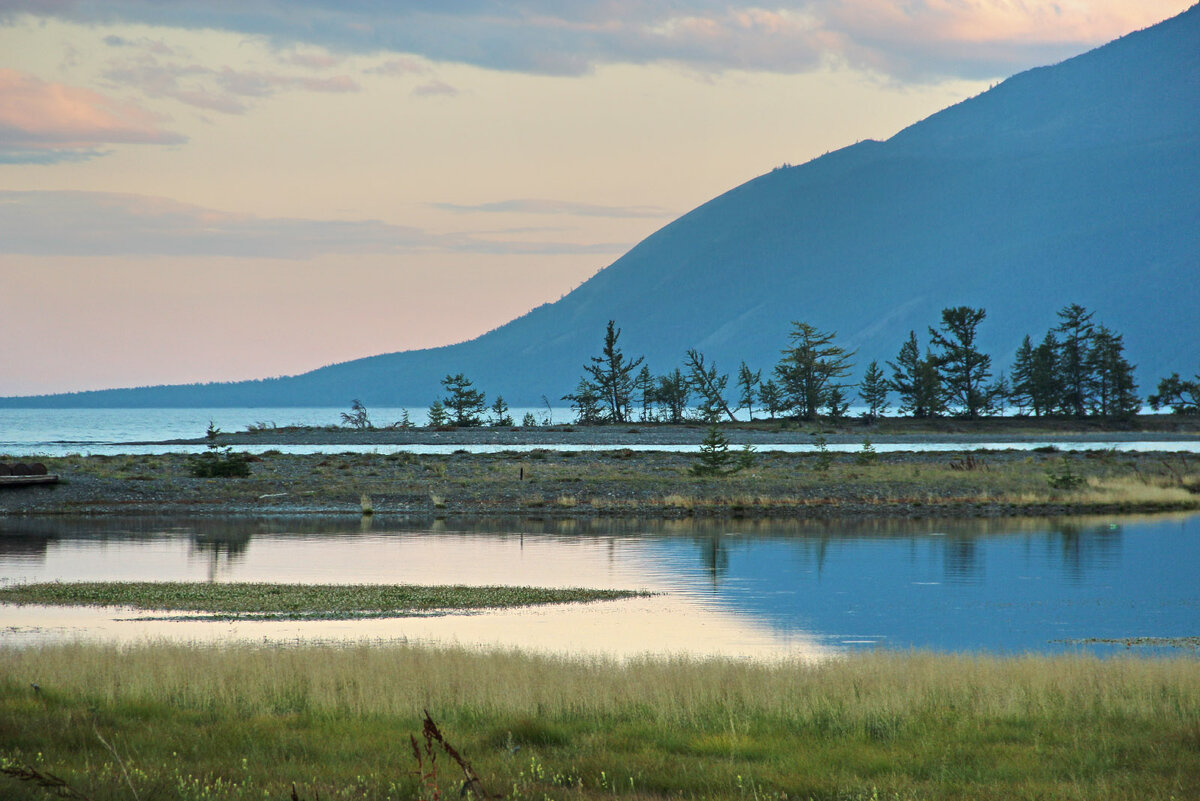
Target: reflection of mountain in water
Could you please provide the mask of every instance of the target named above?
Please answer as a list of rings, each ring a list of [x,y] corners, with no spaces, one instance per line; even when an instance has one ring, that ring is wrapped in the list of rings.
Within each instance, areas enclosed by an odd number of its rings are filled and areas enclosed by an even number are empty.
[[[982,536],[946,523],[894,536],[863,536],[846,527],[820,534],[781,536],[715,533],[686,542],[676,539],[657,539],[651,547],[670,570],[685,577],[695,593],[723,609],[766,623],[783,632],[813,632],[838,642],[857,641],[891,647],[917,647],[944,650],[986,649],[1003,651],[1046,650],[1053,639],[1185,634],[1194,622],[1199,599],[1188,565],[1200,558],[1200,517],[1120,525],[1114,522],[1043,521],[1039,528],[1005,536]],[[1162,549],[1170,547],[1174,559],[1162,560]]]

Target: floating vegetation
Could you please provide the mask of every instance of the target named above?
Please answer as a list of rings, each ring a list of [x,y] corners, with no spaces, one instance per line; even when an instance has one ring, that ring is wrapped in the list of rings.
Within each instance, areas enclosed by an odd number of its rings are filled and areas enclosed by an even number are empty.
[[[60,606],[117,606],[156,611],[204,613],[200,619],[215,620],[247,619],[260,620],[336,620],[415,616],[455,611],[611,600],[648,595],[643,592],[619,590],[450,585],[430,586],[404,585],[321,585],[256,583],[120,582],[52,583],[23,584],[0,588],[0,603],[37,604]],[[190,614],[185,619],[198,619]]]

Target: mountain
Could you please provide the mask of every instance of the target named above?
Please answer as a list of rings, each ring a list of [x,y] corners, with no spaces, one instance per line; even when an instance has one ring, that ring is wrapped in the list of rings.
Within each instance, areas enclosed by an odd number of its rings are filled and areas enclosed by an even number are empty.
[[[513,405],[537,404],[543,394],[554,401],[574,387],[588,358],[599,353],[609,318],[624,330],[619,344],[628,355],[643,354],[656,374],[674,368],[692,346],[732,374],[741,360],[770,372],[794,319],[839,332],[838,343],[856,349],[859,373],[869,361],[893,359],[911,329],[923,340],[945,306],[968,305],[987,309],[979,340],[997,371],[1007,369],[1024,334],[1039,338],[1057,322],[1056,312],[1068,303],[1081,303],[1124,338],[1144,395],[1170,371],[1194,372],[1200,360],[1200,4],[1171,19],[1054,66],[1032,69],[903,130],[887,141],[864,141],[796,167],[776,169],[713,199],[653,234],[574,291],[474,340],[448,347],[388,354],[329,366],[301,375],[263,381],[118,390],[0,401],[6,405],[152,406],[263,405],[346,405],[354,397],[372,405],[426,405],[440,393],[439,378],[463,371],[491,397],[501,394]]]

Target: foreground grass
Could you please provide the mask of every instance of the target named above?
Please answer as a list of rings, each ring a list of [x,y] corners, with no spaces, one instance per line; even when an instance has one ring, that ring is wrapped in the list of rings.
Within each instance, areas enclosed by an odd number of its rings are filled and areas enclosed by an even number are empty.
[[[145,582],[52,582],[0,587],[0,603],[78,606],[126,606],[138,609],[211,613],[207,619],[289,619],[322,620],[410,616],[432,612],[610,600],[637,596],[637,592],[572,588],[566,589],[494,586],[337,585],[243,583]]]
[[[1080,656],[996,658],[921,654],[868,654],[817,664],[763,664],[741,661],[650,660],[621,663],[407,647],[202,648],[157,644],[130,648],[78,644],[0,651],[0,750],[10,771],[19,766],[58,776],[96,801],[120,799],[290,798],[293,782],[300,799],[393,799],[458,794],[463,774],[442,752],[432,772],[425,753],[425,781],[417,776],[409,735],[419,733],[425,708],[493,794],[522,799],[621,797],[896,799],[1180,799],[1200,796],[1200,671],[1195,660],[1098,659]],[[0,796],[21,800],[41,797],[33,784],[0,775]]]

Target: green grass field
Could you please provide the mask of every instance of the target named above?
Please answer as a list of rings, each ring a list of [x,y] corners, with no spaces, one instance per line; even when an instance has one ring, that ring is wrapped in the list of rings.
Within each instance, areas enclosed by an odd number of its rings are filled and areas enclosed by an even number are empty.
[[[448,742],[475,768],[487,793],[510,798],[963,799],[1184,799],[1200,797],[1200,664],[1193,658],[998,657],[875,653],[815,664],[683,659],[618,662],[403,646],[207,647],[155,644],[132,647],[72,644],[0,650],[0,752],[5,760],[0,797],[17,801],[51,796],[33,780],[53,775],[90,799],[288,799],[341,799],[458,798],[464,773],[435,742],[433,763],[421,737],[422,710],[428,710]],[[411,735],[420,747],[424,778],[418,774]]]

